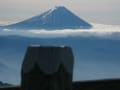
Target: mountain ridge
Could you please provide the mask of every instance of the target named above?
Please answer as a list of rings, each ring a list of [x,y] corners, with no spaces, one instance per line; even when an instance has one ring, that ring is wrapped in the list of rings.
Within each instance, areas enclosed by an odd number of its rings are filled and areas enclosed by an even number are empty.
[[[62,6],[58,6],[60,7],[56,7],[53,9],[51,9],[41,14],[26,20],[13,24],[5,26],[4,27],[4,28],[17,29],[44,29],[48,30],[61,29],[89,29],[93,26],[92,25],[83,20],[76,15],[66,8]]]

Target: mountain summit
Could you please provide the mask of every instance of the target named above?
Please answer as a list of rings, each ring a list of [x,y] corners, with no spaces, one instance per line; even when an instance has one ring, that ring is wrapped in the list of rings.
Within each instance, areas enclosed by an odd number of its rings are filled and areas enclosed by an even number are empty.
[[[42,14],[31,18],[17,23],[15,24],[13,24],[6,26],[7,28],[16,29],[45,29],[49,30],[60,29],[88,29],[92,27],[91,25],[77,16],[66,8],[62,6],[58,7],[53,8],[55,9],[51,9],[47,11]]]

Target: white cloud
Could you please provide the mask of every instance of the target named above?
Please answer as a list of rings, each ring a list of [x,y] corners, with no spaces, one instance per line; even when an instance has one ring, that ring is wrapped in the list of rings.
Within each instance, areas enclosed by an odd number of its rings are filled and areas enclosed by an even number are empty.
[[[5,29],[0,31],[0,35],[15,35],[27,37],[31,37],[42,38],[50,38],[65,37],[69,36],[76,37],[74,36],[87,37],[97,37],[101,38],[116,39],[120,39],[120,26],[106,25],[97,24],[93,24],[93,28],[91,29],[76,29],[72,30],[74,29],[59,30],[52,30],[54,31],[48,30],[15,30]]]

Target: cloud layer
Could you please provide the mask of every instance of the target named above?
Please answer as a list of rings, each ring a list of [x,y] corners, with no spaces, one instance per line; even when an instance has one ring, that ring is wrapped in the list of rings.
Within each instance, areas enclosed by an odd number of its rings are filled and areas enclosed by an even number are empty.
[[[11,35],[22,36],[26,37],[41,38],[51,38],[66,37],[70,36],[73,37],[77,36],[82,37],[96,37],[100,38],[115,39],[120,39],[120,26],[106,25],[97,24],[93,24],[93,28],[91,29],[74,29],[58,30],[51,31],[45,30],[14,30],[6,29],[0,30],[0,36]]]

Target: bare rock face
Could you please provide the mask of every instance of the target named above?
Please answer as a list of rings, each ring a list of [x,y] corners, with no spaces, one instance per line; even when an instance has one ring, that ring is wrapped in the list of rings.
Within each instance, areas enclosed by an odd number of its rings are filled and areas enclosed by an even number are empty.
[[[72,82],[73,64],[73,55],[71,49],[72,48],[66,47],[52,47],[34,46],[30,46],[32,47],[28,47],[27,52],[24,59],[22,67],[22,73],[21,75],[22,79],[21,83],[22,87],[23,90],[71,90],[72,88]]]

